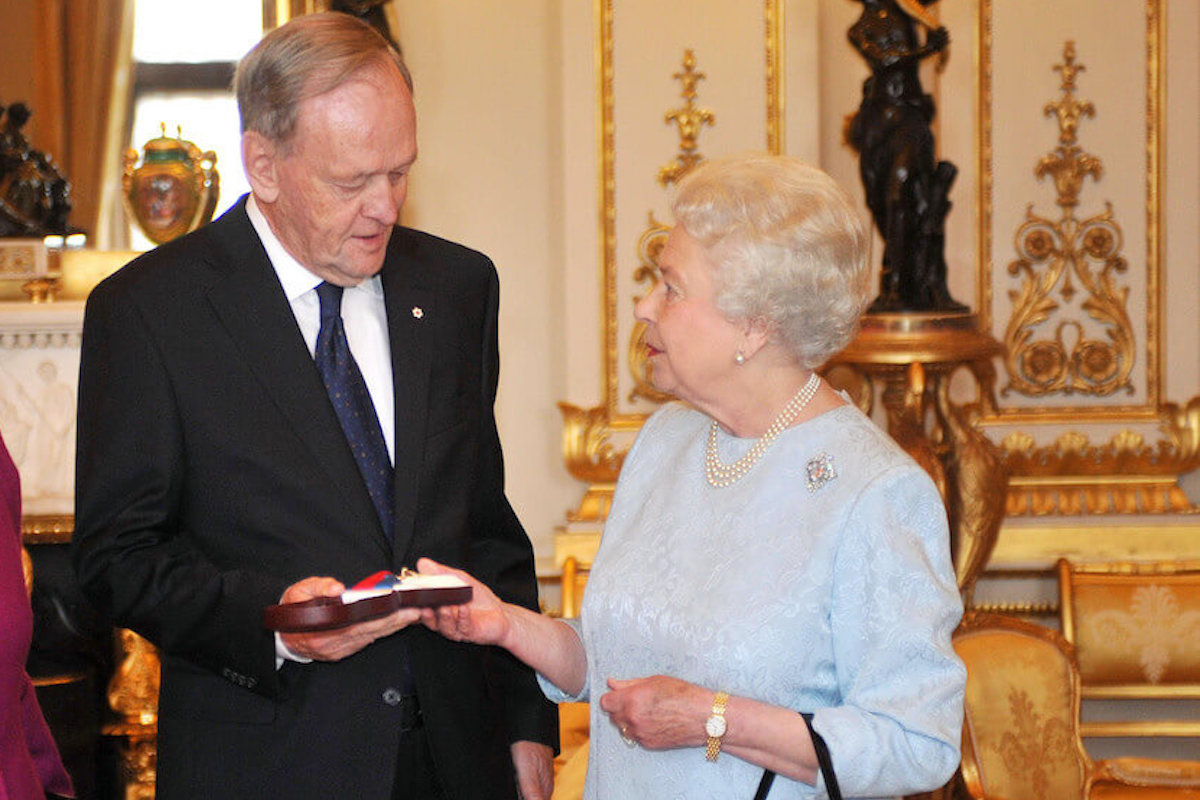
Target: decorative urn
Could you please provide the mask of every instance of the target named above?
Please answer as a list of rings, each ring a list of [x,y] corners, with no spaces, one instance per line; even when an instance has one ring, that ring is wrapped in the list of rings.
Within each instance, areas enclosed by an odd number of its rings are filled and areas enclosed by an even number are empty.
[[[162,123],[162,136],[148,141],[143,148],[141,166],[136,166],[139,158],[138,150],[130,148],[125,154],[123,183],[126,206],[146,236],[157,245],[179,237],[211,221],[219,196],[219,175],[216,169],[216,155],[214,151],[201,152],[194,143],[182,139],[181,127],[176,138],[166,137],[166,126]]]

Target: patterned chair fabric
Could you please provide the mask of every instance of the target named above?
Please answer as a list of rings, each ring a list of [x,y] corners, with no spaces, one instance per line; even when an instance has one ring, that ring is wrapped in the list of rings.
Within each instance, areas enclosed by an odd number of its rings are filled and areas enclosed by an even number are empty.
[[[1200,563],[1160,564],[1076,564],[1060,559],[1058,569],[1063,636],[1075,646],[1084,699],[1200,699]],[[1200,718],[1085,722],[1082,727],[1084,736],[1200,736]]]
[[[1165,761],[1137,758],[1091,761],[1082,744],[1079,728],[1080,682],[1073,647],[1055,631],[1010,617],[971,612],[954,636],[954,647],[968,668],[964,723],[962,777],[968,794],[977,800],[1110,800],[1164,798],[1175,800],[1200,800],[1200,762]]]

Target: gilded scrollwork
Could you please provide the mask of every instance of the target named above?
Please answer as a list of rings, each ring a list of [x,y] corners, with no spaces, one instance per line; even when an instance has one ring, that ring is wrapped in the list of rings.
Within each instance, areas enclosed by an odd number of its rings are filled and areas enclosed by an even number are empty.
[[[1193,398],[1184,406],[1169,402],[1164,405],[1164,425],[1172,446],[1178,454],[1179,458],[1190,464],[1200,464],[1200,396]]]
[[[1063,62],[1054,67],[1062,74],[1062,96],[1044,107],[1045,114],[1056,116],[1059,128],[1058,147],[1039,161],[1034,171],[1038,178],[1052,176],[1062,214],[1056,222],[1035,214],[1031,203],[1013,241],[1018,258],[1007,266],[1008,272],[1021,281],[1019,288],[1009,291],[1012,309],[1005,335],[1005,365],[1010,379],[1001,394],[1015,391],[1030,396],[1084,394],[1106,397],[1120,390],[1133,394],[1134,388],[1130,379],[1135,359],[1135,337],[1127,306],[1129,287],[1118,285],[1116,276],[1127,270],[1122,229],[1114,218],[1111,204],[1106,202],[1105,211],[1079,221],[1074,215],[1085,178],[1097,179],[1103,175],[1102,161],[1082,150],[1077,141],[1080,120],[1095,115],[1094,104],[1076,98],[1076,76],[1086,68],[1075,62],[1074,42],[1065,43]],[[1089,324],[1069,307],[1077,295],[1076,279],[1087,295],[1078,308],[1093,321]]]
[[[608,417],[603,407],[583,408],[561,401],[558,405],[564,419],[562,446],[564,461],[569,473],[578,480],[585,482],[614,483],[618,476],[625,454],[610,442],[611,430]]]
[[[122,660],[109,683],[107,697],[109,706],[117,717],[116,721],[106,724],[103,730],[106,735],[117,739],[121,770],[125,781],[125,800],[154,800],[156,783],[158,701],[160,689],[160,658],[154,646],[131,630],[121,628],[118,634]]]
[[[988,361],[978,361],[962,365],[971,371],[979,388],[979,400],[974,403],[955,404],[950,398],[950,380],[946,377],[935,385],[935,407],[947,440],[947,506],[951,522],[953,551],[952,555],[959,586],[970,598],[975,582],[983,572],[996,543],[1005,514],[1006,494],[1009,476],[1002,452],[979,430],[979,418],[989,404],[994,386],[994,374]]]
[[[634,386],[630,393],[629,400],[640,398],[656,403],[662,403],[670,400],[671,396],[654,388],[652,381],[652,366],[648,361],[644,338],[646,325],[639,321],[633,329],[628,351],[628,365],[634,380]],[[637,247],[639,266],[634,272],[634,282],[652,287],[658,276],[658,259],[670,229],[655,218],[651,211],[648,215],[648,226],[639,238]],[[641,300],[639,296],[633,298],[635,303]]]

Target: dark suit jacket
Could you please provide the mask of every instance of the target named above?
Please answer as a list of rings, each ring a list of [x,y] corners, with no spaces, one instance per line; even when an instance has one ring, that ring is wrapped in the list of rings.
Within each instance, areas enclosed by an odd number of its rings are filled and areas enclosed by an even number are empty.
[[[511,601],[535,608],[536,591],[531,546],[504,495],[502,458],[493,412],[497,375],[498,278],[488,258],[413,229],[395,228],[382,272],[395,386],[395,541],[389,546],[284,293],[245,212],[244,200],[214,223],[140,257],[94,289],[86,308],[80,380],[75,561],[83,590],[118,623],[141,633],[163,650],[158,773],[161,798],[387,798],[392,784],[398,738],[397,709],[384,701],[401,683],[399,645],[407,646],[437,770],[451,798],[498,798],[514,794],[508,743],[520,739],[555,742],[555,709],[543,700],[532,673],[499,650],[453,643],[415,625],[339,663],[287,664],[275,670],[273,634],[262,627],[262,613],[292,582],[310,575],[333,575],[348,585],[375,571],[414,565],[419,555],[466,568]]]

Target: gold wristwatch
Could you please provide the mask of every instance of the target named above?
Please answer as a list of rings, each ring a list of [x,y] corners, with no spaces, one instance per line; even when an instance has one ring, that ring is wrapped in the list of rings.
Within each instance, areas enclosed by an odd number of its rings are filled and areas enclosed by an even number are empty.
[[[729,694],[723,691],[718,691],[715,696],[712,708],[712,712],[705,722],[705,730],[707,735],[706,758],[710,762],[716,760],[719,754],[723,737],[727,727],[724,715],[729,698]]]

